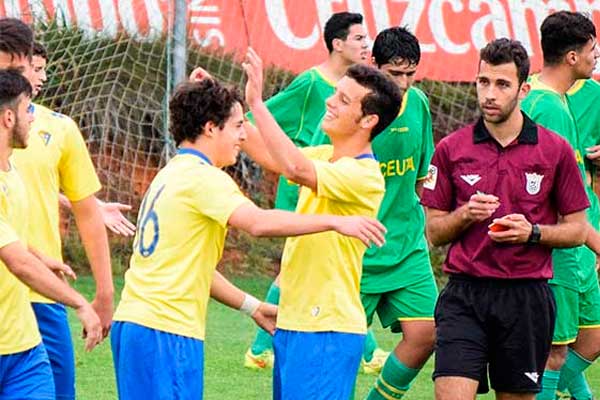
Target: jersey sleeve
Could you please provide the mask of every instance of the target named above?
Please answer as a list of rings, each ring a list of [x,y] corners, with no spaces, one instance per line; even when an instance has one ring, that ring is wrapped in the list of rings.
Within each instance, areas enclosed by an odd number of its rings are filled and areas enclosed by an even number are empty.
[[[434,152],[429,169],[428,177],[423,186],[423,194],[421,198],[421,202],[424,206],[444,211],[452,211],[453,204],[454,192],[451,177],[452,172],[448,158],[446,142],[441,140]]]
[[[541,94],[530,100],[526,98],[526,100],[522,104],[523,111],[537,124],[562,136],[575,148],[574,144],[577,142],[577,138],[573,137],[574,133],[572,127],[573,122],[568,120],[564,113],[556,112],[556,106],[546,94]]]
[[[356,160],[352,158],[345,157],[333,163],[321,160],[313,160],[317,176],[317,196],[323,197],[337,201],[352,203],[371,203],[367,200],[371,198],[376,198],[383,193],[385,184],[378,167],[368,168],[365,164],[369,162],[375,163],[371,160]]]
[[[194,206],[198,212],[212,219],[225,228],[232,213],[243,204],[252,203],[241,191],[239,187],[231,177],[226,173],[215,168],[211,168],[210,172],[203,175],[201,181],[194,184]]]
[[[78,201],[83,199],[92,195],[101,189],[101,185],[97,176],[83,137],[75,122],[70,119],[66,119],[64,128],[65,138],[58,167],[61,190],[70,201]]]
[[[426,179],[428,175],[430,162],[434,151],[434,147],[432,123],[428,100],[423,93],[422,119],[423,131],[423,144],[417,172],[417,179],[420,180]]]
[[[567,215],[588,208],[590,205],[576,159],[568,143],[562,141],[563,145],[560,159],[556,167],[556,173],[552,196],[554,200],[560,215]]]
[[[276,121],[289,138],[294,139],[303,126],[305,113],[306,109],[309,105],[310,94],[315,81],[312,71],[308,71],[305,73],[301,74],[294,79],[287,88],[267,100],[266,105]],[[252,114],[248,112],[247,117],[255,125],[255,121]]]

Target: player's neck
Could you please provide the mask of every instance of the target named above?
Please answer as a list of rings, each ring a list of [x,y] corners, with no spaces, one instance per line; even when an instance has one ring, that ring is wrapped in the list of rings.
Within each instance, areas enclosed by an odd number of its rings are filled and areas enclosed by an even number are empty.
[[[334,149],[331,161],[335,161],[343,157],[355,157],[364,154],[371,154],[372,152],[371,143],[367,141],[365,142],[364,138],[359,135],[354,135],[349,137],[335,138],[331,138],[332,144]]]
[[[505,122],[495,124],[484,121],[484,123],[490,134],[501,146],[505,147],[514,141],[519,135],[522,129],[524,121],[520,108],[517,108]]]
[[[557,66],[544,66],[538,77],[539,81],[550,87],[561,95],[565,95],[571,86],[575,83],[576,79],[574,79],[569,69],[568,69],[561,65]]]
[[[330,80],[336,82],[340,80],[345,74],[350,66],[347,61],[338,56],[334,55],[330,55],[330,56],[326,61],[316,67]]]
[[[194,142],[186,140],[182,141],[179,146],[180,150],[182,148],[192,149],[197,151],[201,153],[209,159],[211,165],[219,167],[217,153],[208,141],[198,139]]]

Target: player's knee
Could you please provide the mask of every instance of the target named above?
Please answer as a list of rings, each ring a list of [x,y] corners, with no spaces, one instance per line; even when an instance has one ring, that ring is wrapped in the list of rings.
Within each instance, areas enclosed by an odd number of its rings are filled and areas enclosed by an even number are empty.
[[[567,355],[567,346],[562,345],[560,346],[555,346],[553,345],[550,352],[546,366],[548,369],[557,371],[561,369],[562,365],[565,363]]]
[[[422,350],[422,352],[432,353],[434,348],[436,338],[435,331],[435,327],[432,322],[431,326],[414,332],[409,333],[405,333],[404,339],[411,347],[418,348]]]

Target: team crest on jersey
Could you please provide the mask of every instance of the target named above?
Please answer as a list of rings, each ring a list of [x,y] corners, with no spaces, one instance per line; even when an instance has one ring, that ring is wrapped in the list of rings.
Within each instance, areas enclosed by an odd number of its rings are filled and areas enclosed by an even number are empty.
[[[428,170],[428,174],[424,181],[423,186],[425,188],[430,190],[434,190],[436,186],[437,182],[438,173],[438,169],[435,165],[431,164]]]
[[[42,140],[46,146],[48,145],[51,138],[51,134],[47,132],[39,132],[39,135]]]
[[[534,195],[538,194],[541,188],[541,183],[544,177],[545,176],[540,174],[534,173],[525,173],[526,177],[526,190],[530,195]]]

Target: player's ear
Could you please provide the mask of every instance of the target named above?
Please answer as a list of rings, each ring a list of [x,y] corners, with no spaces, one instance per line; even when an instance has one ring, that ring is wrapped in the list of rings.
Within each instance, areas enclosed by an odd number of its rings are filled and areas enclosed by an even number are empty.
[[[211,138],[215,137],[216,133],[215,129],[217,127],[215,123],[211,121],[209,121],[204,125],[202,133],[203,134],[208,137]]]
[[[10,129],[14,126],[15,118],[15,114],[13,110],[8,107],[5,108],[1,110],[0,111],[0,123],[2,127]]]
[[[579,57],[577,51],[573,50],[572,50],[568,52],[564,57],[565,62],[570,66],[574,66],[577,62]]]
[[[368,130],[372,129],[376,126],[379,121],[379,116],[376,114],[370,114],[361,118],[360,123],[361,128]]]
[[[525,83],[522,83],[520,88],[519,91],[519,100],[523,100],[527,95],[529,92],[531,88],[531,85],[527,82],[523,82]]]
[[[336,38],[332,40],[332,47],[334,52],[341,52],[342,50],[343,40],[339,38]]]

